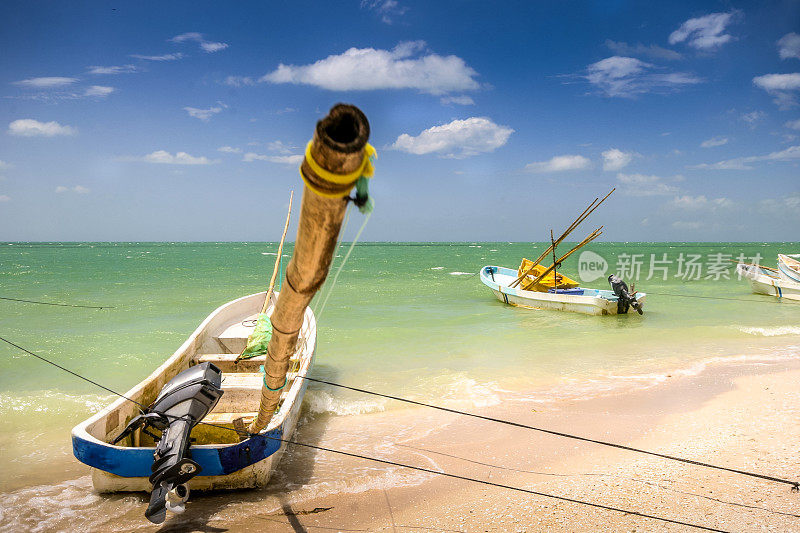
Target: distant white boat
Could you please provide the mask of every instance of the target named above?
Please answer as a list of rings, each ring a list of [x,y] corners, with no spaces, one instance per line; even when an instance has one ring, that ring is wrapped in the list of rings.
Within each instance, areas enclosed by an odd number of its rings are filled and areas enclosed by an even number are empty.
[[[791,281],[796,283],[800,283],[800,262],[798,260],[783,254],[778,254],[778,266],[779,276],[787,281]]]
[[[779,299],[784,299],[800,301],[800,283],[796,283],[785,279],[772,273],[767,269],[758,265],[739,263],[736,269],[737,273],[748,280],[754,293],[773,296]]]
[[[613,315],[618,314],[618,305],[619,297],[611,290],[603,290],[584,288],[560,289],[556,292],[545,292],[524,290],[519,287],[512,288],[508,286],[518,278],[518,271],[509,268],[494,266],[486,266],[481,269],[480,276],[482,282],[491,289],[500,301],[513,306],[531,309],[546,309],[568,311],[592,315]],[[646,293],[638,292],[635,297],[639,304],[643,304],[646,297]]]

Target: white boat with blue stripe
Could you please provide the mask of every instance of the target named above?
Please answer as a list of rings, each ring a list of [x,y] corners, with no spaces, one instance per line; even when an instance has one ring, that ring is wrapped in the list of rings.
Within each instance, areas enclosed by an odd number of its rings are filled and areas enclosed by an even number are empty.
[[[764,267],[760,265],[739,263],[736,269],[738,275],[748,280],[754,293],[773,296],[780,300],[789,300],[800,301],[800,283],[794,282],[786,279],[780,275],[782,271],[768,267]]]
[[[286,446],[282,439],[290,439],[296,425],[307,382],[303,378],[312,366],[316,343],[316,321],[311,309],[306,309],[296,351],[290,360],[290,366],[279,407],[266,429],[256,434],[243,436],[235,429],[245,427],[256,417],[264,378],[258,367],[266,362],[264,355],[233,363],[245,346],[267,294],[262,292],[240,298],[224,304],[207,317],[177,351],[149,376],[117,400],[72,430],[73,451],[76,458],[91,467],[94,488],[99,492],[149,491],[156,442],[144,428],[138,428],[118,444],[112,444],[130,421],[141,413],[138,404],[151,405],[167,383],[180,373],[203,363],[211,363],[222,372],[221,387],[224,393],[208,415],[191,432],[190,458],[199,466],[199,473],[187,483],[191,489],[229,489],[252,488],[266,485]],[[271,315],[275,303],[273,299],[266,313]]]
[[[627,308],[619,305],[619,297],[613,290],[602,290],[587,288],[551,289],[547,292],[524,290],[519,287],[510,287],[518,277],[518,270],[497,266],[484,266],[480,272],[481,281],[491,290],[500,301],[513,306],[530,309],[542,309],[566,311],[594,315],[614,315]],[[644,303],[646,296],[644,292],[635,293],[636,300],[640,305]]]
[[[783,279],[796,283],[800,283],[800,261],[794,258],[784,254],[778,254],[778,266],[779,276]]]

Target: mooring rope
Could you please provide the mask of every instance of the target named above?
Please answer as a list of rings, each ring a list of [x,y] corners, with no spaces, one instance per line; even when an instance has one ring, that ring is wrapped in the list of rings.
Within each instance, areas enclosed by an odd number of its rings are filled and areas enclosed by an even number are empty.
[[[68,304],[48,302],[36,301],[21,299],[6,297],[0,297],[0,300],[4,300],[20,302],[36,304],[56,306],[69,307],[81,308],[100,309],[109,309],[116,308],[113,306],[94,306],[84,305]]]
[[[743,475],[791,485],[794,492],[800,489],[800,482],[780,478],[776,477],[712,464],[642,449],[624,445],[538,427],[511,421],[458,410],[399,397],[310,377],[299,375],[295,377],[310,381],[320,383],[353,391],[433,409],[511,426],[540,432],[553,435],[639,453],[699,466],[726,471]]]
[[[685,298],[708,299],[716,300],[739,301],[753,303],[753,302],[760,303],[766,303],[773,304],[773,300],[755,299],[733,298],[696,295],[687,294],[667,293],[659,293],[648,291],[641,291],[648,295],[679,297]],[[764,296],[770,296],[769,294]]]
[[[726,531],[716,528],[663,517],[583,500],[507,485],[431,469],[330,448],[271,436],[267,434],[255,434],[242,430],[217,424],[200,421],[200,424],[234,432],[241,436],[252,437],[260,436],[272,440],[303,447],[399,467],[485,485],[529,494],[621,513],[702,530],[726,533]],[[117,392],[18,345],[0,336],[0,340],[20,350],[117,396],[133,403],[141,408],[146,409],[144,405]],[[174,420],[193,421],[186,417],[179,417],[172,415],[164,415]],[[491,420],[486,417],[440,408],[440,409]],[[314,381],[336,385],[332,383],[310,378],[304,378]],[[514,425],[518,423],[496,420]],[[360,390],[350,387],[345,387],[354,390]],[[417,403],[409,400],[402,400]]]
[[[127,400],[137,405],[141,408],[145,409],[147,407],[142,404],[97,382],[83,376],[56,363],[8,340],[0,336],[0,340],[24,352],[58,368],[74,376],[111,393]]]
[[[318,313],[315,312],[316,319],[319,320],[323,313],[327,302],[335,287],[339,276],[343,268],[348,261],[351,254],[362,233],[370,219],[372,212],[368,212],[364,218],[363,222],[350,245],[341,263],[337,269],[331,283],[331,287],[327,292],[326,296],[321,305]]]

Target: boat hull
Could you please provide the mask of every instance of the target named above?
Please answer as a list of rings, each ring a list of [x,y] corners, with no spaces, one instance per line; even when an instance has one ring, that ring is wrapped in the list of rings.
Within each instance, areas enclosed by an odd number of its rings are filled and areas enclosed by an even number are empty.
[[[754,265],[747,265],[741,263],[737,265],[737,274],[747,279],[754,293],[772,296],[782,300],[800,301],[800,284],[790,281],[778,276],[772,275],[766,271]]]
[[[511,289],[508,285],[517,277],[517,271],[508,268],[495,266],[484,266],[480,273],[481,281],[492,290],[498,300],[509,305],[531,309],[541,309],[565,311],[593,315],[617,315],[617,298],[611,290],[583,289],[584,295],[558,294],[523,290],[516,287]],[[637,300],[643,305],[646,298],[646,293],[637,293]]]
[[[296,426],[307,382],[302,378],[312,366],[316,343],[316,325],[313,313],[307,309],[298,345],[299,351],[296,372],[286,388],[281,406],[263,432],[240,441],[232,431],[218,430],[227,434],[227,442],[216,444],[197,444],[190,447],[191,458],[200,465],[201,472],[187,483],[191,490],[255,488],[266,485],[287,446],[283,439],[290,439]],[[138,405],[121,398],[77,426],[72,431],[73,452],[76,458],[91,467],[94,488],[99,492],[151,491],[149,479],[155,446],[114,445],[110,443],[139,411]],[[124,395],[147,406],[168,381],[178,373],[193,364],[204,354],[220,352],[237,354],[239,345],[246,342],[246,332],[238,324],[258,313],[264,303],[265,293],[257,293],[227,303],[213,312],[172,356],[147,378]],[[254,409],[260,399],[260,376],[257,382],[242,390],[227,390],[217,407],[228,410],[237,403],[246,404],[246,410]],[[237,327],[243,338],[226,337],[227,332]],[[226,378],[237,375],[223,372],[223,391],[226,386]]]
[[[795,283],[800,283],[800,261],[779,253],[778,258],[778,269],[779,277],[787,281]]]

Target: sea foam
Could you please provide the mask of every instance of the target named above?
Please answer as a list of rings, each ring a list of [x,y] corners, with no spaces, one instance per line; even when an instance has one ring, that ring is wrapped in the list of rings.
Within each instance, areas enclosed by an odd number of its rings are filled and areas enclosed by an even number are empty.
[[[763,327],[752,327],[737,326],[735,328],[744,333],[757,336],[769,337],[787,335],[800,335],[800,326],[785,326]]]

